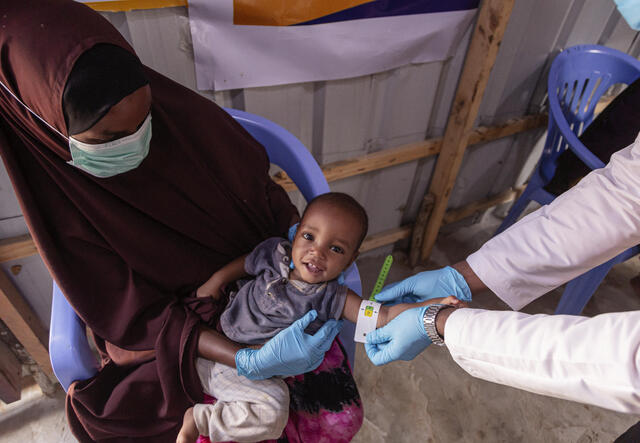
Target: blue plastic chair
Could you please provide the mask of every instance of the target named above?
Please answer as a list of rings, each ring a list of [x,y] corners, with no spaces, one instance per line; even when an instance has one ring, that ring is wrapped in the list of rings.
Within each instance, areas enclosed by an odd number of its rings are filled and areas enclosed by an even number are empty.
[[[318,164],[300,141],[285,129],[262,117],[245,112],[232,109],[224,109],[265,147],[271,162],[281,167],[294,182],[307,201],[320,194],[329,192],[329,186]],[[64,296],[54,280],[49,346],[50,358],[55,375],[66,391],[74,381],[88,379],[98,371],[98,362],[87,341],[85,325],[76,314]],[[355,350],[354,336],[355,324],[346,321],[340,335],[350,361],[353,366]],[[361,282],[357,268],[354,263],[345,273],[345,284],[360,296],[362,292]]]
[[[556,171],[558,158],[566,149],[571,149],[591,170],[606,166],[601,160],[584,146],[578,138],[593,120],[595,107],[599,99],[613,84],[630,84],[640,76],[640,62],[629,55],[613,49],[596,45],[578,45],[565,50],[556,57],[551,66],[548,82],[549,117],[547,138],[541,158],[524,191],[511,208],[508,214],[494,235],[499,234],[513,224],[532,200],[544,205],[551,203],[556,196],[546,191],[543,187],[547,185]],[[639,247],[633,247],[608,261],[572,280],[567,285],[555,312],[557,314],[579,314],[613,265],[624,261],[640,252]]]

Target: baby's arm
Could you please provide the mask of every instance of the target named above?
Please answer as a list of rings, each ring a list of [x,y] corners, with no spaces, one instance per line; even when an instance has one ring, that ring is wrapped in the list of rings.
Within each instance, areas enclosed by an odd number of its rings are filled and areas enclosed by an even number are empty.
[[[381,306],[375,328],[379,328],[385,325],[398,315],[406,310],[432,304],[446,304],[461,307],[466,305],[454,296],[450,296],[443,298],[435,298],[417,303],[403,303],[392,306]],[[359,296],[352,291],[348,289],[347,297],[343,311],[342,317],[356,323],[358,314],[362,300]]]
[[[245,259],[248,255],[246,254],[237,258],[213,273],[211,277],[201,286],[198,288],[196,293],[197,297],[205,297],[209,296],[215,299],[222,297],[222,290],[226,285],[243,277],[248,275],[245,270]]]

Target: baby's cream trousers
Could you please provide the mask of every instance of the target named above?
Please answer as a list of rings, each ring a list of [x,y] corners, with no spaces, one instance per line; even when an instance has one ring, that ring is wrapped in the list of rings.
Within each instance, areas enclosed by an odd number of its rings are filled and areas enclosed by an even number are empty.
[[[198,357],[196,367],[205,393],[217,399],[216,404],[195,404],[193,411],[194,421],[201,435],[209,436],[212,442],[230,441],[243,442],[251,442],[276,439],[280,437],[287,423],[289,406],[289,392],[285,383],[280,377],[263,380],[250,380],[237,374],[237,370],[228,366]]]

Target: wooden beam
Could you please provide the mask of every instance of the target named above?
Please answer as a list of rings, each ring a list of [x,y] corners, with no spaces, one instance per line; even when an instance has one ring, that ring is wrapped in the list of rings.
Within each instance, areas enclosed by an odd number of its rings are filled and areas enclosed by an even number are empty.
[[[459,221],[476,213],[486,210],[499,204],[510,202],[518,198],[526,186],[525,185],[515,188],[511,188],[497,195],[474,202],[460,208],[448,210],[443,219],[443,224],[449,224]],[[393,228],[367,237],[360,248],[360,252],[365,252],[380,247],[397,242],[397,241],[410,238],[415,229],[415,225],[409,224],[397,228]]]
[[[448,224],[453,223],[468,217],[478,212],[483,211],[491,207],[517,199],[525,189],[526,185],[515,188],[511,188],[495,196],[474,202],[458,209],[448,210],[443,218],[443,224]]]
[[[321,167],[328,182],[334,181],[377,170],[436,155],[441,152],[442,138],[438,137],[419,142],[399,146],[346,160],[331,163]],[[510,120],[502,124],[488,127],[478,127],[474,129],[469,137],[469,145],[488,142],[529,130],[545,126],[547,122],[547,114],[543,113]],[[288,191],[296,190],[296,186],[290,178],[282,171],[273,176],[274,181]]]
[[[11,281],[4,272],[0,270],[0,317],[33,359],[48,376],[53,376],[47,345],[48,341],[48,333],[38,318]]]
[[[363,242],[359,251],[364,252],[375,249],[379,247],[394,243],[397,241],[408,238],[411,234],[412,230],[412,225],[406,225],[401,227],[388,230],[368,236]]]
[[[442,138],[435,138],[420,142],[403,145],[396,147],[383,150],[370,154],[346,160],[331,163],[321,167],[327,181],[330,182],[349,177],[389,167],[435,155],[440,152]],[[287,191],[298,189],[290,178],[282,171],[274,175],[273,180]]]
[[[438,158],[428,193],[433,194],[436,200],[425,231],[420,257],[423,261],[430,255],[445,214],[449,198],[455,183],[470,136],[472,127],[476,119],[483,95],[503,37],[515,0],[483,0],[473,35],[469,47],[445,131],[441,152]]]
[[[0,240],[0,262],[10,261],[37,254],[38,252],[36,247],[30,235],[26,234],[21,236]]]
[[[497,195],[478,201],[472,203],[463,207],[447,211],[443,219],[445,224],[452,223],[472,215],[476,212],[483,211],[499,204],[508,202],[517,198],[524,189],[525,185],[514,189],[511,188]],[[411,237],[414,227],[413,223],[401,227],[388,230],[367,237],[360,248],[360,252],[364,252],[402,240]],[[0,256],[3,254],[0,248]],[[38,252],[34,248],[34,253]]]
[[[502,124],[487,127],[483,125],[472,130],[468,140],[468,146],[481,143],[485,143],[530,130],[546,126],[548,122],[548,113],[541,113],[508,120]]]

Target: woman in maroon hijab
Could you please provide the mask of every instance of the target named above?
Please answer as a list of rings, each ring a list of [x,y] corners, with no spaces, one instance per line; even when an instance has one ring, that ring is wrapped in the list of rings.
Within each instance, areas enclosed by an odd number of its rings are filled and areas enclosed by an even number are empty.
[[[238,367],[239,373],[254,378],[291,375],[316,368],[331,345],[331,358],[326,358],[319,371],[290,379],[292,410],[284,441],[313,441],[313,419],[322,427],[330,414],[340,418],[345,440],[358,431],[362,418],[359,396],[340,346],[331,343],[339,328],[333,323],[314,336],[303,334],[304,324],[297,324],[281,333],[259,351],[244,349],[215,332],[220,308],[212,300],[195,298],[195,290],[218,268],[250,249],[267,237],[284,234],[298,216],[283,190],[268,178],[269,161],[263,148],[216,105],[139,63],[131,47],[107,21],[84,5],[68,0],[0,0],[0,152],[41,256],[74,309],[90,328],[104,361],[96,377],[73,384],[67,396],[67,416],[75,436],[82,441],[175,441],[185,409],[204,398],[194,364],[197,355]]]

